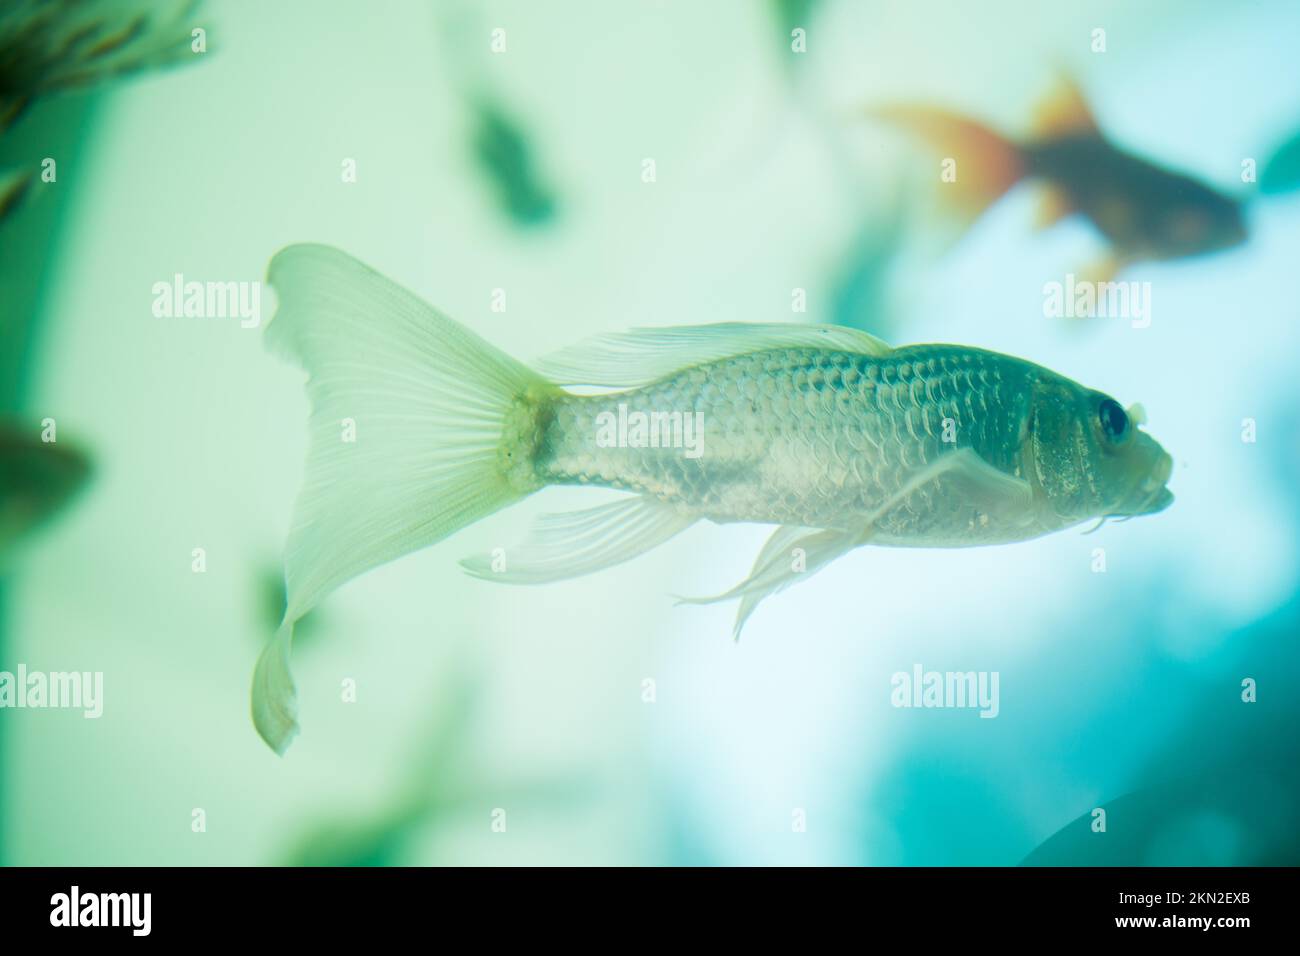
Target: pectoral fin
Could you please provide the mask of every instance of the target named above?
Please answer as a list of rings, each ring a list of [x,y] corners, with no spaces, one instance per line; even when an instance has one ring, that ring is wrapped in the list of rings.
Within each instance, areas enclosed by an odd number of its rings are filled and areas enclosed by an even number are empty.
[[[865,540],[859,533],[839,530],[818,530],[796,526],[781,526],[775,530],[759,553],[749,577],[728,591],[712,597],[679,599],[681,604],[712,604],[740,597],[741,603],[733,630],[734,637],[738,640],[744,624],[760,601],[817,572],[838,557],[861,544]]]
[[[964,448],[944,456],[935,463],[943,468],[930,477],[946,474],[958,484],[969,503],[976,508],[1003,522],[1014,524],[1026,524],[1033,518],[1033,490],[1028,482],[1002,471],[986,462],[971,448]]]
[[[815,573],[842,555],[869,542],[877,523],[920,488],[942,477],[952,480],[972,506],[1005,522],[1020,523],[1032,519],[1033,493],[1029,483],[1004,472],[985,462],[972,448],[964,448],[942,455],[928,465],[918,468],[904,484],[872,513],[861,527],[855,530],[831,529],[820,530],[796,526],[779,526],[763,546],[748,577],[727,592],[711,597],[681,599],[681,603],[708,604],[739,598],[741,602],[733,632],[738,639],[744,624],[762,600]]]

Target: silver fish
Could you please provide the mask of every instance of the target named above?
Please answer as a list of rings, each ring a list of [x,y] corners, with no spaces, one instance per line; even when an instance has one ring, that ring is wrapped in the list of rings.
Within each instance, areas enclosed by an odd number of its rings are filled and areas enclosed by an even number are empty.
[[[557,354],[531,370],[346,254],[327,247],[302,244],[279,252],[268,269],[281,306],[266,332],[269,344],[306,367],[313,415],[305,485],[296,508],[285,561],[288,602],[283,623],[260,660],[254,679],[254,723],[279,753],[296,732],[296,707],[288,663],[293,624],[331,590],[359,573],[436,541],[548,485],[595,485],[632,492],[620,501],[573,513],[546,516],[519,546],[461,562],[476,577],[512,583],[542,583],[596,571],[640,555],[701,520],[778,524],[746,580],[724,594],[694,602],[740,599],[736,634],[758,602],[859,546],[960,547],[1021,541],[1092,519],[1153,513],[1168,506],[1172,459],[1114,399],[1028,361],[976,348],[934,344],[892,348],[862,331],[832,326],[741,324],[655,329],[606,336]]]

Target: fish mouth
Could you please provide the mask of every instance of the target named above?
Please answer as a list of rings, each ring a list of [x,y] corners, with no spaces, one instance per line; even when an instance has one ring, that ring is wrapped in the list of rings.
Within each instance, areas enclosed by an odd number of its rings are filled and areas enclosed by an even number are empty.
[[[1149,488],[1165,486],[1172,474],[1173,464],[1172,456],[1162,450],[1160,456],[1150,474],[1143,484],[1144,490]]]
[[[1154,514],[1162,511],[1169,507],[1176,498],[1168,488],[1161,488],[1155,499],[1141,514]]]
[[[1172,457],[1166,452],[1162,451],[1151,471],[1135,488],[1130,499],[1135,502],[1135,507],[1125,510],[1125,516],[1130,517],[1157,513],[1167,508],[1174,500],[1174,495],[1166,486],[1172,473],[1173,463]]]

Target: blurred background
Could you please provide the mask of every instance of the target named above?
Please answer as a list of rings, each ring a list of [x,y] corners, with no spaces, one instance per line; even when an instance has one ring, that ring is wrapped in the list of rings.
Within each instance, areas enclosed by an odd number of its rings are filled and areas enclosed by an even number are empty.
[[[1286,186],[1300,120],[1300,7],[1285,2],[1128,4],[769,2],[225,2],[218,4],[11,4],[0,31],[0,409],[3,413],[0,670],[102,671],[105,713],[94,721],[73,710],[0,709],[0,862],[8,864],[1247,864],[1300,862],[1300,584],[1298,573],[1300,197]],[[518,539],[537,513],[598,504],[602,492],[554,489],[343,587],[304,622],[294,654],[303,732],[283,759],[260,742],[248,717],[251,668],[283,609],[278,564],[307,443],[302,373],[264,352],[259,331],[230,318],[156,317],[154,283],[259,281],[277,249],[298,240],[337,244],[523,359],[607,329],[733,320],[843,322],[899,343],[953,341],[1018,354],[1147,409],[1150,430],[1175,457],[1174,506],[1159,515],[982,551],[858,550],[760,609],[733,643],[733,606],[675,607],[671,595],[718,593],[746,575],[767,528],[700,525],[646,557],[590,577],[534,589],[469,580],[455,560]],[[1190,174],[1244,204],[1248,241],[1218,255],[1135,265],[1121,277],[1151,283],[1151,324],[1046,318],[1043,292],[1105,251],[1085,217],[1034,230],[1032,185],[1021,184],[956,235],[931,204],[937,161],[864,116],[870,103],[934,102],[1018,136],[1062,70],[1075,77],[1108,139],[1154,163]],[[998,672],[1001,713],[892,707],[892,674],[925,670]],[[1243,182],[1247,158],[1282,184]]]

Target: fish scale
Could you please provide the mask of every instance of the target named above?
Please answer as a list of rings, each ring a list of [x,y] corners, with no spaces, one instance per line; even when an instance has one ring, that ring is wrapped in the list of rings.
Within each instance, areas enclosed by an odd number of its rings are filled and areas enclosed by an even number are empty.
[[[834,528],[862,527],[922,467],[941,454],[970,446],[985,461],[1015,477],[1022,477],[1020,453],[1035,365],[1008,356],[960,346],[920,345],[896,349],[886,357],[812,348],[761,351],[694,366],[638,389],[592,396],[563,393],[553,398],[533,462],[542,483],[600,485],[644,493],[718,521],[768,522]],[[876,522],[878,543],[917,544],[985,543],[1009,532],[971,506],[954,481],[941,478],[912,492]],[[688,459],[681,448],[598,447],[596,417],[622,404],[631,412],[703,414],[702,455]],[[943,421],[952,419],[954,442],[943,442]]]

